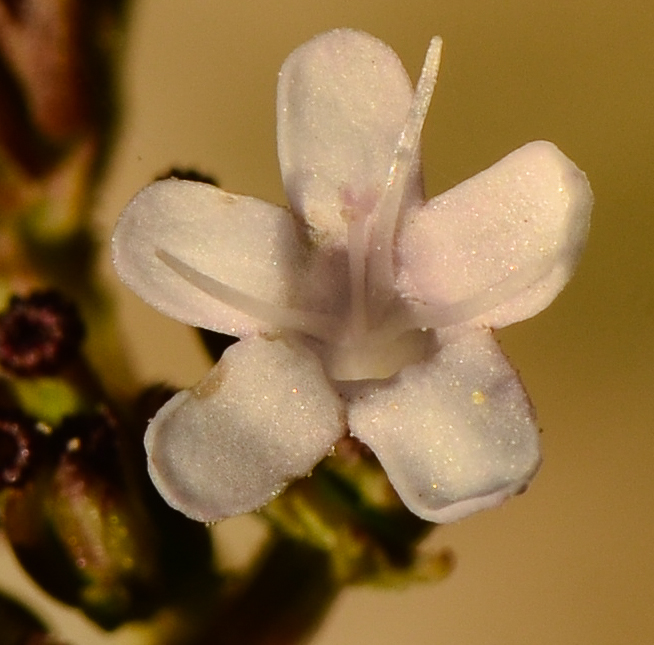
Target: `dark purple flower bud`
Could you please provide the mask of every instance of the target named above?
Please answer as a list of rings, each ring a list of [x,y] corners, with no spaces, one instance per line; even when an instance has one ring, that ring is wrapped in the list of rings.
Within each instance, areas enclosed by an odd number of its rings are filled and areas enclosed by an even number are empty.
[[[119,462],[117,442],[117,427],[115,419],[107,410],[99,413],[84,414],[65,418],[57,431],[57,435],[64,444],[62,460],[74,464],[76,468],[80,469],[111,481],[122,480],[122,468]]]
[[[9,486],[18,486],[24,483],[29,472],[33,466],[35,460],[38,456],[40,444],[40,439],[35,421],[16,410],[0,410],[0,489]]]
[[[167,172],[162,173],[155,178],[157,180],[162,180],[172,178],[183,180],[192,181],[210,184],[215,186],[219,186],[218,181],[212,176],[192,168],[171,167]]]
[[[0,316],[0,365],[14,375],[31,377],[56,374],[77,354],[84,335],[84,328],[76,308],[72,303],[55,291],[37,291],[26,297],[12,296],[8,307]]]
[[[134,402],[134,412],[139,425],[144,431],[146,426],[164,404],[168,402],[179,390],[165,383],[157,383],[147,387],[140,392]],[[142,444],[142,437],[140,437],[140,444]]]

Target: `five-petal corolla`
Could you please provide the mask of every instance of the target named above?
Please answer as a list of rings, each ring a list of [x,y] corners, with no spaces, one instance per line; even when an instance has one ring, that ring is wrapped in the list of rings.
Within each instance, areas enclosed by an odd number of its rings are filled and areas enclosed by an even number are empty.
[[[341,28],[318,36],[291,53],[280,71],[278,90],[278,152],[289,208],[229,193],[209,185],[172,179],[156,182],[139,193],[122,213],[114,235],[114,262],[122,280],[159,311],[192,325],[240,337],[199,384],[174,396],[154,417],[145,436],[152,480],[168,503],[194,519],[211,521],[257,509],[279,494],[289,482],[310,472],[348,431],[373,450],[407,507],[429,521],[448,522],[497,504],[526,487],[540,466],[538,431],[532,408],[518,378],[493,339],[491,330],[533,316],[549,304],[569,279],[585,241],[592,196],[584,174],[550,142],[530,142],[466,182],[427,202],[423,196],[418,143],[439,67],[441,40],[433,39],[415,91],[395,52],[368,34]]]

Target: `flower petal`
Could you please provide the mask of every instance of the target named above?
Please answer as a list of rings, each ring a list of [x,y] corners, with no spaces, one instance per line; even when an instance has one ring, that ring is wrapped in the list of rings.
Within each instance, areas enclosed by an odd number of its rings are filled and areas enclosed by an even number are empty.
[[[523,146],[484,171],[430,201],[424,208],[414,210],[402,221],[398,241],[399,287],[407,297],[432,308],[433,318],[441,324],[429,325],[429,310],[421,322],[427,326],[444,326],[472,319],[477,323],[498,328],[535,315],[550,303],[570,278],[586,240],[592,203],[592,194],[585,175],[551,143],[540,141]]]
[[[283,179],[290,205],[294,212],[303,216],[313,229],[341,246],[345,244],[347,233],[343,213],[348,211],[363,214],[371,213],[386,183],[393,159],[393,154],[406,120],[413,92],[411,83],[398,57],[386,44],[366,33],[345,29],[338,29],[318,36],[296,49],[286,60],[280,72],[278,87],[278,151]],[[421,199],[422,193],[419,164],[416,158],[405,191],[406,198]]]
[[[344,282],[336,262],[320,261],[320,254],[310,253],[294,218],[286,209],[253,198],[229,194],[213,186],[201,183],[170,179],[152,184],[139,192],[122,213],[115,230],[113,241],[114,264],[121,279],[142,298],[161,312],[185,323],[243,337],[258,332],[293,325],[293,313],[284,309],[336,309],[343,297],[339,288]],[[306,276],[306,280],[297,280],[297,275]]]
[[[523,490],[537,471],[540,462],[537,427],[532,408],[516,373],[511,367],[487,329],[468,333],[444,345],[429,361],[407,367],[393,379],[385,382],[371,381],[358,392],[351,405],[348,421],[352,432],[373,450],[386,470],[391,482],[409,509],[424,519],[440,523],[452,522],[476,511],[500,504],[504,499]]]
[[[179,393],[158,412],[148,428],[145,439],[151,477],[160,493],[170,505],[196,520],[213,521],[257,509],[279,494],[289,482],[310,472],[343,434],[345,429],[343,403],[327,380],[317,357],[300,345],[289,346],[285,341],[254,338],[236,344],[227,349],[222,359],[196,387]]]

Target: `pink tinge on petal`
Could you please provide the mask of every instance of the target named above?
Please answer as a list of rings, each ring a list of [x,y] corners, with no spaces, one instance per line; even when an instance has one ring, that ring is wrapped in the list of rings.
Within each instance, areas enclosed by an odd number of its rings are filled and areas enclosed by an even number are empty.
[[[420,321],[427,326],[441,326],[439,316],[451,325],[473,320],[479,324],[498,328],[535,315],[547,306],[566,284],[573,272],[586,240],[592,203],[592,194],[585,175],[551,143],[540,141],[530,143],[511,153],[489,168],[407,214],[400,224],[397,248],[398,285],[406,299],[415,303],[425,316]],[[429,325],[430,307],[435,324]]]
[[[413,92],[410,80],[395,52],[384,43],[368,34],[348,29],[339,29],[319,35],[296,49],[286,60],[281,69],[278,86],[278,151],[283,180],[290,206],[297,215],[303,217],[322,243],[346,246],[347,226],[342,215],[344,208],[344,194],[348,195],[348,203],[370,203],[370,195],[374,195],[373,203],[379,198],[387,180],[398,138],[404,127]],[[416,162],[406,187],[409,194],[422,195],[419,166]]]

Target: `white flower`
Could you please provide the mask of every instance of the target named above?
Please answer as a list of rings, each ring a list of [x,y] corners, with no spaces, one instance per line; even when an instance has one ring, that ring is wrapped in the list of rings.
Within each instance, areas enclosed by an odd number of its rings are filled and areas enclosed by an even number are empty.
[[[437,75],[442,41],[433,39],[415,92],[397,56],[388,46],[367,34],[342,28],[317,37],[293,51],[280,70],[278,90],[278,153],[289,205],[288,209],[203,184],[172,179],[155,183],[139,193],[123,212],[114,235],[114,261],[122,280],[156,309],[182,322],[241,337],[198,385],[175,396],[154,417],[145,436],[152,480],[168,503],[194,519],[210,521],[258,509],[280,493],[290,481],[308,474],[348,431],[373,449],[405,504],[421,518],[444,523],[497,504],[526,487],[539,467],[538,429],[527,394],[493,338],[491,330],[533,316],[547,306],[567,282],[585,242],[592,197],[585,175],[550,142],[530,142],[474,177],[428,202],[423,198],[418,141]]]

